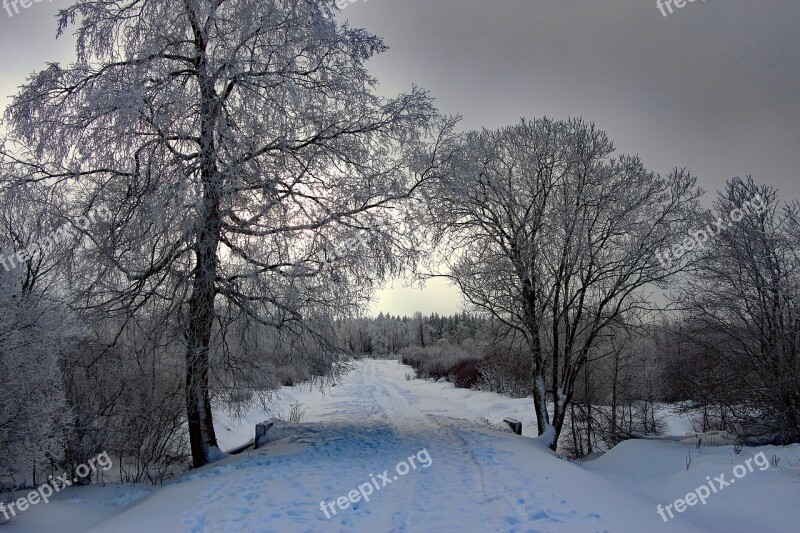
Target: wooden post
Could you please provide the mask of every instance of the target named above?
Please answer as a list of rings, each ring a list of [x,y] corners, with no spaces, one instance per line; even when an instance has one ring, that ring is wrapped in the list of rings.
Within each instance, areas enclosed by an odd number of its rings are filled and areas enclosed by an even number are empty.
[[[267,432],[274,424],[274,420],[269,420],[256,425],[255,436],[255,443],[254,448],[257,449],[260,445],[260,439],[265,436]]]
[[[514,432],[514,433],[518,435],[522,435],[522,423],[515,419],[509,417],[504,419],[504,422],[508,424]]]

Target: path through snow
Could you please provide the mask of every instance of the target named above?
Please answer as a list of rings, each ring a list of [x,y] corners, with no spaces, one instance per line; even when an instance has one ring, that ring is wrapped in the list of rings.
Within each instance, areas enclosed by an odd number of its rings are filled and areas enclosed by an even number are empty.
[[[568,462],[558,460],[535,441],[481,423],[470,409],[422,386],[423,382],[405,380],[408,369],[395,361],[367,360],[314,406],[313,422],[278,429],[271,444],[244,457],[232,458],[184,478],[93,530],[97,532],[148,531],[232,532],[279,531],[638,531],[660,527],[653,503]],[[331,502],[387,470],[393,477],[396,465],[425,448],[432,461],[430,468],[417,467],[374,493],[369,502],[360,501],[328,519],[320,508],[320,501]]]

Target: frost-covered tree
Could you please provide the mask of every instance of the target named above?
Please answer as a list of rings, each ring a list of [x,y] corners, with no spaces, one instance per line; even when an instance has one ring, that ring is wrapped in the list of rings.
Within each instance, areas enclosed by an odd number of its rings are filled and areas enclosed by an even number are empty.
[[[0,385],[0,489],[13,487],[31,481],[29,474],[48,460],[59,460],[72,418],[67,405],[60,366],[62,356],[81,333],[73,316],[59,303],[42,295],[37,290],[23,290],[25,275],[22,271],[7,272],[0,268]]]
[[[757,185],[751,178],[744,180],[737,178],[728,182],[716,201],[715,209],[720,218],[730,222],[729,226],[706,245],[702,261],[684,291],[683,301],[687,308],[685,333],[696,353],[699,380],[690,396],[699,405],[718,404],[728,408],[744,432],[773,435],[780,441],[800,441],[800,241],[798,237],[799,203],[779,205],[777,191],[769,187]],[[741,209],[746,205],[755,205],[757,209]]]
[[[423,347],[423,348],[432,343],[430,327],[426,318],[420,312],[415,313],[413,318],[409,325],[409,343],[417,345]]]
[[[0,268],[8,272],[15,272],[20,278],[20,289],[24,293],[51,289],[64,275],[59,275],[65,259],[65,251],[70,249],[75,240],[66,238],[56,245],[51,236],[58,232],[58,225],[61,221],[52,197],[53,191],[37,183],[22,186],[10,187],[0,190]],[[8,166],[4,166],[0,160],[0,176],[6,176]]]
[[[439,183],[430,203],[444,262],[443,274],[457,284],[472,307],[489,315],[526,340],[533,366],[532,388],[539,432],[555,450],[578,378],[599,340],[621,316],[638,314],[637,310],[648,307],[648,289],[663,282],[680,266],[664,267],[655,255],[684,239],[696,214],[695,179],[683,170],[662,176],[647,170],[638,158],[624,155],[613,158],[614,148],[606,134],[581,120],[558,121],[539,119],[494,131],[471,132],[466,137],[454,171]],[[547,394],[553,404],[551,417]]]
[[[384,224],[402,202],[436,175],[453,121],[439,120],[426,93],[418,89],[391,99],[378,96],[364,62],[387,47],[379,38],[335,21],[329,1],[308,0],[80,0],[60,12],[61,32],[76,24],[77,61],[67,68],[55,63],[32,75],[6,111],[9,140],[3,153],[15,166],[16,181],[40,181],[52,187],[71,213],[78,214],[101,202],[113,211],[113,219],[77,251],[71,284],[83,304],[115,317],[134,316],[158,308],[164,320],[151,320],[176,333],[173,341],[185,344],[187,416],[194,466],[200,466],[219,456],[212,422],[210,381],[216,367],[254,374],[259,370],[246,362],[213,361],[226,357],[224,332],[232,322],[251,321],[295,337],[315,337],[324,346],[326,320],[356,311],[382,276],[398,270],[417,248],[403,245],[402,224]],[[327,359],[313,363],[321,367],[337,359],[335,349],[314,350]],[[337,246],[357,234],[358,246]]]
[[[379,354],[396,355],[406,345],[407,339],[407,334],[405,326],[399,318],[395,319],[390,315],[385,315],[381,312],[378,317],[372,320],[370,331],[373,338],[376,350]]]

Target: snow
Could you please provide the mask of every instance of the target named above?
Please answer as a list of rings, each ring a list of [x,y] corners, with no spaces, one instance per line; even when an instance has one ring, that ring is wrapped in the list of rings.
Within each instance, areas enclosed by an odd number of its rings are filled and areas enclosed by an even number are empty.
[[[512,399],[495,394],[454,388],[451,384],[405,379],[411,369],[391,360],[366,360],[327,393],[302,387],[284,388],[275,402],[279,411],[299,402],[308,411],[305,423],[278,422],[268,433],[266,446],[221,460],[159,488],[144,489],[116,486],[69,489],[67,499],[36,507],[7,526],[3,532],[42,531],[57,527],[59,531],[124,532],[159,531],[195,532],[392,531],[550,531],[554,532],[595,531],[795,531],[800,515],[796,502],[800,487],[800,446],[744,449],[737,455],[731,446],[701,447],[685,443],[654,441],[628,441],[593,461],[577,464],[557,458],[539,439],[515,436],[501,421],[508,416],[524,421],[524,435],[535,435],[532,399]],[[655,506],[670,504],[715,477],[763,451],[767,457],[780,456],[779,464],[762,471],[757,468],[731,486],[664,523]],[[252,438],[255,424],[275,415],[254,408],[239,422],[216,416],[220,447],[227,450]],[[387,470],[392,482],[373,493],[368,502],[361,500],[327,519],[319,505],[347,496],[350,491],[377,477]],[[394,480],[395,465],[426,449],[432,462],[428,468],[417,467]],[[685,430],[682,420],[672,420],[670,425]],[[686,456],[693,457],[688,471]]]
[[[0,530],[4,533],[26,533],[50,531],[58,531],[67,533],[82,532],[105,520],[112,518],[155,490],[151,487],[113,484],[103,486],[97,485],[83,487],[71,487],[51,497],[49,504],[39,503],[26,512],[4,525],[0,525]]]
[[[217,462],[225,459],[230,456],[223,452],[220,448],[212,446],[209,451],[209,462]]]

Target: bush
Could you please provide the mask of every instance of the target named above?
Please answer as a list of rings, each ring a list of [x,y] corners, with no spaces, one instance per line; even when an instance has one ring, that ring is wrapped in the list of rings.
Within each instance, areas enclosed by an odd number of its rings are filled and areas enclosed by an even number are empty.
[[[400,352],[402,362],[415,369],[417,377],[436,380],[444,378],[463,388],[469,388],[477,383],[479,375],[478,370],[480,359],[475,354],[471,353],[463,346],[450,344],[448,340],[441,340],[434,345],[424,347],[414,346],[403,348]]]
[[[523,399],[531,394],[531,378],[533,374],[532,359],[522,346],[499,344],[488,348],[479,366],[479,382],[481,389]]]
[[[451,368],[450,379],[455,385],[456,387],[463,388],[471,388],[478,383],[480,376],[479,367],[481,363],[481,359],[468,359],[470,360],[459,361]]]

